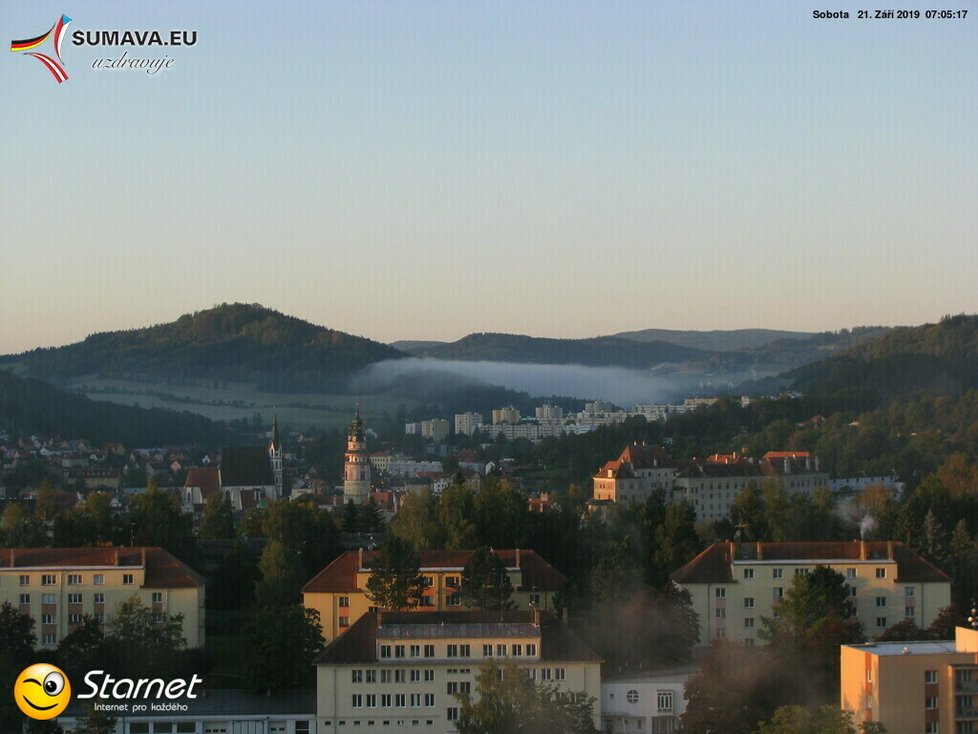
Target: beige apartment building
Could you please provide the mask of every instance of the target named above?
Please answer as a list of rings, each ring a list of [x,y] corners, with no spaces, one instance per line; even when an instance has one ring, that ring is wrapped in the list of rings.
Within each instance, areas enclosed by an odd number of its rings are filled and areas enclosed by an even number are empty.
[[[324,638],[329,641],[344,633],[361,617],[374,609],[366,593],[366,583],[371,574],[369,564],[378,552],[361,550],[344,552],[302,588],[303,605],[319,612]],[[539,610],[552,610],[552,595],[567,581],[563,575],[532,550],[511,549],[493,551],[506,567],[513,590],[511,601],[517,608],[527,609],[531,603]],[[462,611],[461,580],[463,569],[474,551],[470,550],[458,551],[429,550],[420,552],[421,560],[420,572],[424,578],[425,589],[417,612]]]
[[[812,542],[725,542],[713,543],[670,576],[674,583],[688,591],[700,621],[700,645],[709,645],[712,639],[724,638],[749,645],[760,644],[761,617],[772,617],[774,605],[791,585],[795,575],[809,573],[818,566],[826,566],[845,576],[859,618],[868,637],[878,636],[889,626],[909,618],[922,628],[928,626],[942,608],[950,604],[950,577],[901,542],[892,541]]]
[[[35,629],[41,646],[52,647],[79,625],[86,614],[103,622],[109,619],[121,603],[135,597],[158,614],[183,615],[183,634],[189,648],[204,645],[204,578],[160,547],[103,547],[99,548],[17,548],[0,550],[0,603],[8,602],[35,621]]]
[[[601,720],[601,690],[600,659],[567,626],[552,615],[536,611],[412,613],[371,612],[358,619],[345,634],[333,641],[317,660],[317,729],[320,734],[350,731],[392,734],[401,732],[428,733],[454,733],[461,705],[454,694],[469,693],[477,699],[477,678],[482,664],[488,661],[516,663],[533,681],[554,686],[562,692],[582,694],[594,698],[594,724],[597,729]]]
[[[973,734],[978,731],[978,630],[958,627],[954,641],[892,642],[841,646],[841,708],[853,714],[855,722],[881,722],[890,734]]]
[[[665,491],[667,498],[672,488],[677,471],[675,463],[662,447],[636,443],[625,448],[617,459],[606,463],[593,478],[593,498],[598,501],[607,500],[617,503],[635,502],[644,503],[657,490]]]

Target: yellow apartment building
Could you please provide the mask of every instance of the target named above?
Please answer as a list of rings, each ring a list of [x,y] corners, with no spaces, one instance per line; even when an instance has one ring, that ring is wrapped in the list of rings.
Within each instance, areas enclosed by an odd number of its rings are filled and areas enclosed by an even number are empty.
[[[973,734],[978,731],[978,630],[958,627],[954,641],[892,642],[841,646],[841,708],[853,714],[855,722],[881,722],[890,734]]]
[[[304,607],[318,610],[325,640],[331,641],[344,632],[373,607],[365,592],[371,572],[369,565],[378,552],[361,550],[344,553],[308,582],[302,589]],[[493,551],[506,567],[513,590],[511,601],[518,608],[526,609],[531,603],[539,610],[552,610],[552,595],[567,581],[563,575],[532,550],[511,549]],[[474,551],[470,550],[456,551],[431,550],[420,552],[421,560],[420,572],[426,582],[418,612],[462,611],[461,590],[462,571]]]
[[[950,605],[950,577],[901,542],[892,541],[812,542],[746,542],[724,541],[710,545],[692,560],[670,575],[674,583],[688,591],[700,621],[700,646],[709,645],[712,639],[724,638],[749,645],[760,644],[761,617],[772,617],[774,605],[790,586],[795,575],[809,573],[818,566],[828,566],[845,577],[859,618],[868,637],[878,636],[889,626],[908,618],[921,627],[927,627],[943,607]]]
[[[461,704],[454,694],[469,693],[477,700],[476,680],[481,665],[488,661],[516,663],[534,681],[554,686],[567,693],[581,693],[594,699],[594,725],[599,728],[601,687],[600,660],[567,626],[552,615],[534,611],[510,610],[502,612],[447,612],[411,613],[371,612],[358,619],[345,634],[333,641],[317,660],[317,731],[321,734],[345,731],[422,734],[455,732]]]
[[[161,547],[102,547],[98,548],[17,548],[0,550],[0,604],[7,602],[35,620],[35,629],[41,646],[52,647],[79,625],[86,614],[103,622],[110,618],[120,604],[133,597],[139,598],[145,606],[160,614],[183,615],[183,634],[189,648],[204,645],[204,578]]]

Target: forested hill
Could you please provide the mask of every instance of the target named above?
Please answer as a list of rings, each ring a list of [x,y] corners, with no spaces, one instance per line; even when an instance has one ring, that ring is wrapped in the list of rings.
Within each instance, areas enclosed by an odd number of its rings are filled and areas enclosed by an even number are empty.
[[[576,364],[592,366],[612,366],[645,368],[664,363],[674,363],[709,358],[711,353],[664,342],[642,342],[610,336],[582,339],[555,339],[496,333],[478,333],[469,335],[456,342],[413,351],[414,356],[425,356],[446,360],[513,362],[541,364]]]
[[[879,404],[897,398],[920,396],[958,396],[970,389],[978,388],[978,315],[960,315],[941,319],[939,323],[893,329],[873,339],[827,359],[792,370],[781,376],[784,382],[802,393],[828,397],[845,393],[859,393],[866,397],[874,397]]]
[[[111,377],[151,376],[172,379],[204,379],[254,383],[261,389],[325,391],[341,386],[347,377],[368,364],[404,356],[401,352],[381,343],[312,324],[258,305],[224,304],[214,308],[182,316],[174,322],[140,329],[95,334],[78,343],[59,348],[37,349],[20,355],[0,357],[0,364],[15,364],[28,375],[44,379],[60,379],[88,375]]]
[[[225,445],[241,439],[230,427],[195,414],[158,409],[144,409],[91,400],[85,397],[59,390],[40,380],[19,377],[0,369],[0,429],[15,435],[38,434],[87,439],[98,445],[117,440],[127,446],[151,446],[193,444]]]

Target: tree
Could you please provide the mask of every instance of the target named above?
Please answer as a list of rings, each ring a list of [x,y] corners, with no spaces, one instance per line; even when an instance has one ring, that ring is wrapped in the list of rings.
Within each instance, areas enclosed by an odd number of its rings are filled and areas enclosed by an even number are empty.
[[[267,542],[258,564],[261,579],[256,586],[256,597],[260,606],[283,605],[298,602],[300,589],[305,576],[300,558],[297,553],[289,549],[279,539],[272,539]]]
[[[788,705],[777,708],[770,721],[761,722],[757,734],[857,734],[851,715],[837,706],[825,705],[812,709],[796,705]],[[872,730],[878,734],[885,734],[885,728],[873,726]],[[864,732],[867,727],[861,727]]]
[[[418,606],[423,590],[423,577],[420,573],[420,556],[408,543],[393,534],[389,534],[385,539],[371,565],[371,573],[366,585],[366,594],[375,605],[384,610],[401,611]]]
[[[905,641],[926,640],[929,636],[927,631],[917,626],[913,620],[909,619],[905,619],[895,623],[883,631],[883,633],[877,637],[877,641],[883,642],[888,641]]]
[[[183,636],[183,615],[155,614],[153,610],[145,606],[140,598],[135,596],[119,604],[114,614],[109,617],[105,625],[105,644],[109,655],[117,660],[121,672],[136,678],[151,673],[158,677],[162,671],[173,670],[178,664],[179,653],[186,648],[186,641]]]
[[[463,569],[461,580],[461,590],[462,602],[466,607],[487,610],[509,609],[513,606],[511,601],[513,587],[504,563],[488,546],[481,546],[473,552]]]
[[[218,492],[210,497],[205,504],[203,512],[201,516],[198,534],[201,539],[222,539],[235,537],[232,507],[230,497],[222,492]]]
[[[306,608],[298,604],[262,607],[243,630],[245,647],[244,664],[246,685],[252,692],[270,694],[314,685],[315,670],[312,661],[324,646],[318,611]]]
[[[0,731],[19,731],[23,719],[9,691],[13,689],[16,677],[20,672],[34,657],[34,647],[36,643],[36,636],[34,632],[34,620],[21,612],[7,601],[0,605],[0,690],[5,695],[0,695]]]
[[[955,639],[955,630],[957,626],[963,626],[967,623],[964,615],[952,605],[941,608],[935,618],[927,629],[927,632],[930,639],[941,640],[951,640]]]
[[[583,694],[562,694],[551,686],[537,686],[524,671],[510,661],[501,666],[490,661],[482,666],[476,680],[478,703],[469,693],[455,694],[461,705],[456,727],[460,734],[596,734],[593,722],[593,699]]]
[[[134,507],[130,512],[128,520],[133,529],[135,545],[161,546],[183,561],[192,562],[196,552],[196,542],[193,536],[192,520],[191,516],[182,512],[176,495],[162,491],[151,481],[147,491],[137,497]]]
[[[87,711],[85,717],[81,719],[75,730],[75,734],[115,734],[116,730],[116,719],[109,713],[90,707],[86,707]]]
[[[413,493],[405,497],[397,514],[391,523],[390,530],[419,550],[428,550],[443,547],[444,543],[441,524],[438,515],[439,501],[428,488],[419,493]]]
[[[94,669],[97,661],[104,656],[105,638],[101,625],[93,616],[85,615],[80,623],[62,639],[57,648],[58,655],[62,662],[62,666],[70,679],[83,675],[87,670]]]

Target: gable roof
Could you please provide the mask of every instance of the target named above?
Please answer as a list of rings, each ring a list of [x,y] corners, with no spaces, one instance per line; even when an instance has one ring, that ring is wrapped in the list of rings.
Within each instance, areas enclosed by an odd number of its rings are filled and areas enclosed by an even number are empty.
[[[245,486],[274,486],[275,482],[270,461],[267,450],[262,447],[227,447],[222,449],[220,465],[220,481],[222,487]]]
[[[206,500],[220,492],[220,476],[217,468],[213,467],[191,467],[188,472],[184,486],[185,488],[196,487],[200,488],[201,496]]]
[[[188,566],[161,547],[100,547],[96,548],[13,548],[0,551],[0,568],[24,568],[71,569],[89,567],[121,567],[140,568],[145,563],[144,588],[199,588],[205,585],[204,578]]]
[[[516,589],[521,591],[536,590],[543,592],[558,590],[566,581],[566,577],[534,551],[518,549],[492,551],[509,568],[516,568],[518,555],[522,579],[521,585]],[[302,587],[302,593],[331,593],[360,591],[356,584],[360,551],[346,551]],[[425,550],[420,552],[422,573],[436,569],[462,569],[475,550],[448,551],[444,550]],[[368,566],[379,551],[362,551],[364,565]]]
[[[865,562],[882,561],[897,562],[897,583],[952,582],[950,577],[906,545],[899,541],[803,542],[759,542],[735,543],[727,541],[713,543],[691,560],[669,575],[672,580],[680,585],[702,583],[733,583],[731,557],[738,561],[782,561],[786,563],[815,563],[828,564],[861,561]]]

